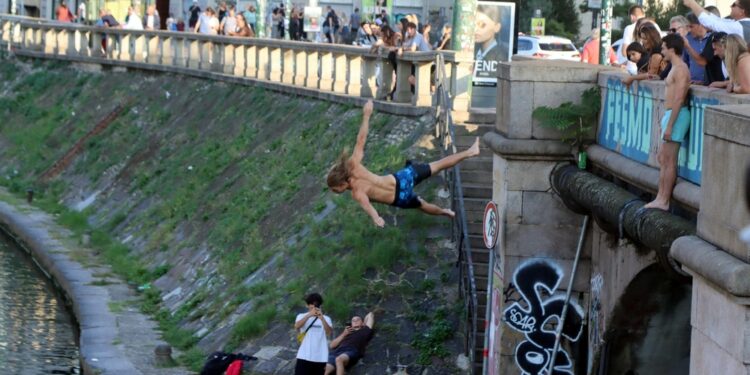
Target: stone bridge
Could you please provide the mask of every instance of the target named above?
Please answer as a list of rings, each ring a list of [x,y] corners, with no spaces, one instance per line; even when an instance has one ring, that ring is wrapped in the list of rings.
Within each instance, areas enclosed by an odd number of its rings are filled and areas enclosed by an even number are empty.
[[[542,374],[550,359],[560,309],[567,305],[561,350],[555,357],[555,374],[582,373],[749,374],[750,370],[750,251],[737,235],[750,220],[746,207],[744,175],[750,155],[750,97],[699,87],[691,88],[690,103],[692,120],[689,139],[680,149],[679,172],[671,213],[658,213],[639,209],[657,189],[658,167],[655,157],[659,139],[658,119],[665,113],[663,82],[643,82],[627,89],[620,82],[621,72],[585,64],[520,60],[502,64],[498,72],[497,115],[470,111],[471,62],[449,52],[440,53],[446,65],[446,82],[452,98],[452,113],[459,123],[454,141],[458,144],[483,133],[486,157],[465,171],[467,219],[473,230],[466,242],[473,244],[478,304],[471,309],[479,315],[477,326],[487,326],[486,367],[481,366],[482,332],[467,341],[467,352],[478,354],[474,372]],[[257,39],[244,39],[158,31],[130,31],[57,24],[28,18],[0,15],[3,46],[22,56],[65,60],[80,63],[161,71],[263,86],[273,90],[359,104],[367,98],[384,99],[392,85],[393,67],[382,63],[386,56],[359,47]],[[578,171],[589,183],[576,197],[562,196],[557,176],[574,157],[571,147],[560,142],[560,133],[540,125],[531,115],[535,108],[579,100],[584,89],[601,88],[601,114],[588,150],[588,171]],[[431,92],[431,70],[438,53],[406,53],[399,58],[393,101],[379,101],[380,110],[411,115],[428,113],[437,103]],[[495,249],[481,251],[481,217],[486,199],[498,202],[501,232]],[[626,201],[603,206],[595,204],[592,197],[604,187]],[[584,214],[595,218],[583,237],[580,260],[574,262]],[[663,242],[676,227],[686,228],[675,241]],[[414,91],[408,79],[412,66],[415,71]],[[482,317],[487,302],[490,306],[487,324]],[[570,303],[563,302],[566,291],[571,293]],[[576,267],[571,289],[567,286]],[[495,268],[487,267],[493,257]]]

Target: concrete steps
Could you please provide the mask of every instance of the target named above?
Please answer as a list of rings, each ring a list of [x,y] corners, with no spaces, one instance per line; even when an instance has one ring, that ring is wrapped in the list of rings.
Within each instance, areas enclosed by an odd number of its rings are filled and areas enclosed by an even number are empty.
[[[485,246],[483,236],[483,220],[484,212],[487,202],[492,199],[492,180],[493,152],[487,147],[480,143],[480,156],[462,162],[460,170],[467,223],[468,239],[473,254],[471,254],[477,290],[477,324],[478,330],[474,348],[476,373],[481,373],[482,368],[485,316],[487,303],[489,267],[490,252]],[[494,130],[495,126],[495,111],[491,110],[473,110],[462,117],[454,113],[455,126],[454,131],[455,136],[454,143],[458,151],[465,150],[475,142],[476,138]]]

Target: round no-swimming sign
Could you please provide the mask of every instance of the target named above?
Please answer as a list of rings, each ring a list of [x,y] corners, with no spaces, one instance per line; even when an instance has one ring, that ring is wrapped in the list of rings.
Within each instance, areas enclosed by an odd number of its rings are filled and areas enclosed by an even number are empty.
[[[486,206],[484,214],[483,225],[483,235],[485,246],[489,249],[493,249],[497,242],[499,231],[499,215],[497,207],[494,202],[490,201]]]

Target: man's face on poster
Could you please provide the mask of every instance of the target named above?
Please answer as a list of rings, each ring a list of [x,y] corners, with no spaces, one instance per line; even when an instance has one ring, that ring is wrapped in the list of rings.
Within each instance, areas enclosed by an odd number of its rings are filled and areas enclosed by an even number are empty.
[[[481,12],[476,12],[476,18],[475,41],[477,43],[484,43],[490,40],[495,38],[495,34],[499,32],[501,28],[501,24],[490,18],[485,14]]]

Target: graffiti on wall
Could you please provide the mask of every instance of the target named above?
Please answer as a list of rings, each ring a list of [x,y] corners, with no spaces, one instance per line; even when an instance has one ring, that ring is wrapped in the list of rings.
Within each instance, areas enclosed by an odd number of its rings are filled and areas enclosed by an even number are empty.
[[[504,321],[513,329],[523,333],[526,339],[519,343],[515,352],[516,365],[521,369],[523,375],[547,375],[554,348],[556,327],[559,323],[565,301],[565,295],[555,295],[564,273],[560,267],[546,260],[533,260],[521,264],[516,270],[513,276],[513,284],[521,296],[521,300],[513,303],[504,310]],[[562,330],[562,337],[575,343],[580,337],[583,326],[583,311],[577,303],[570,301],[568,305],[567,315]],[[552,374],[573,374],[573,364],[567,352],[561,347],[555,355],[555,364]]]
[[[602,308],[601,296],[604,284],[604,279],[601,274],[596,274],[591,280],[590,284],[591,290],[591,294],[589,308],[589,341],[590,347],[588,359],[588,373],[591,373],[593,364],[594,355],[599,349],[604,341],[605,323],[605,317]]]
[[[650,152],[656,152],[656,147],[651,148],[651,142],[656,140],[651,134],[661,134],[658,123],[660,119],[656,117],[658,98],[654,99],[652,90],[644,86],[638,86],[637,90],[629,88],[622,83],[618,77],[608,78],[606,93],[602,109],[602,114],[597,142],[602,146],[641,163],[648,163]],[[686,141],[682,143],[678,159],[678,175],[697,184],[700,184],[702,165],[703,132],[704,112],[706,106],[719,104],[718,99],[713,98],[692,96],[689,101],[691,112],[691,125]],[[663,107],[659,113],[663,113]]]
[[[610,78],[607,82],[607,89],[604,103],[602,109],[602,115],[598,139],[598,143],[604,147],[618,152],[627,157],[642,163],[647,163],[651,141],[651,130],[653,123],[654,102],[651,90],[647,87],[638,87],[638,95],[634,95],[618,78]]]

